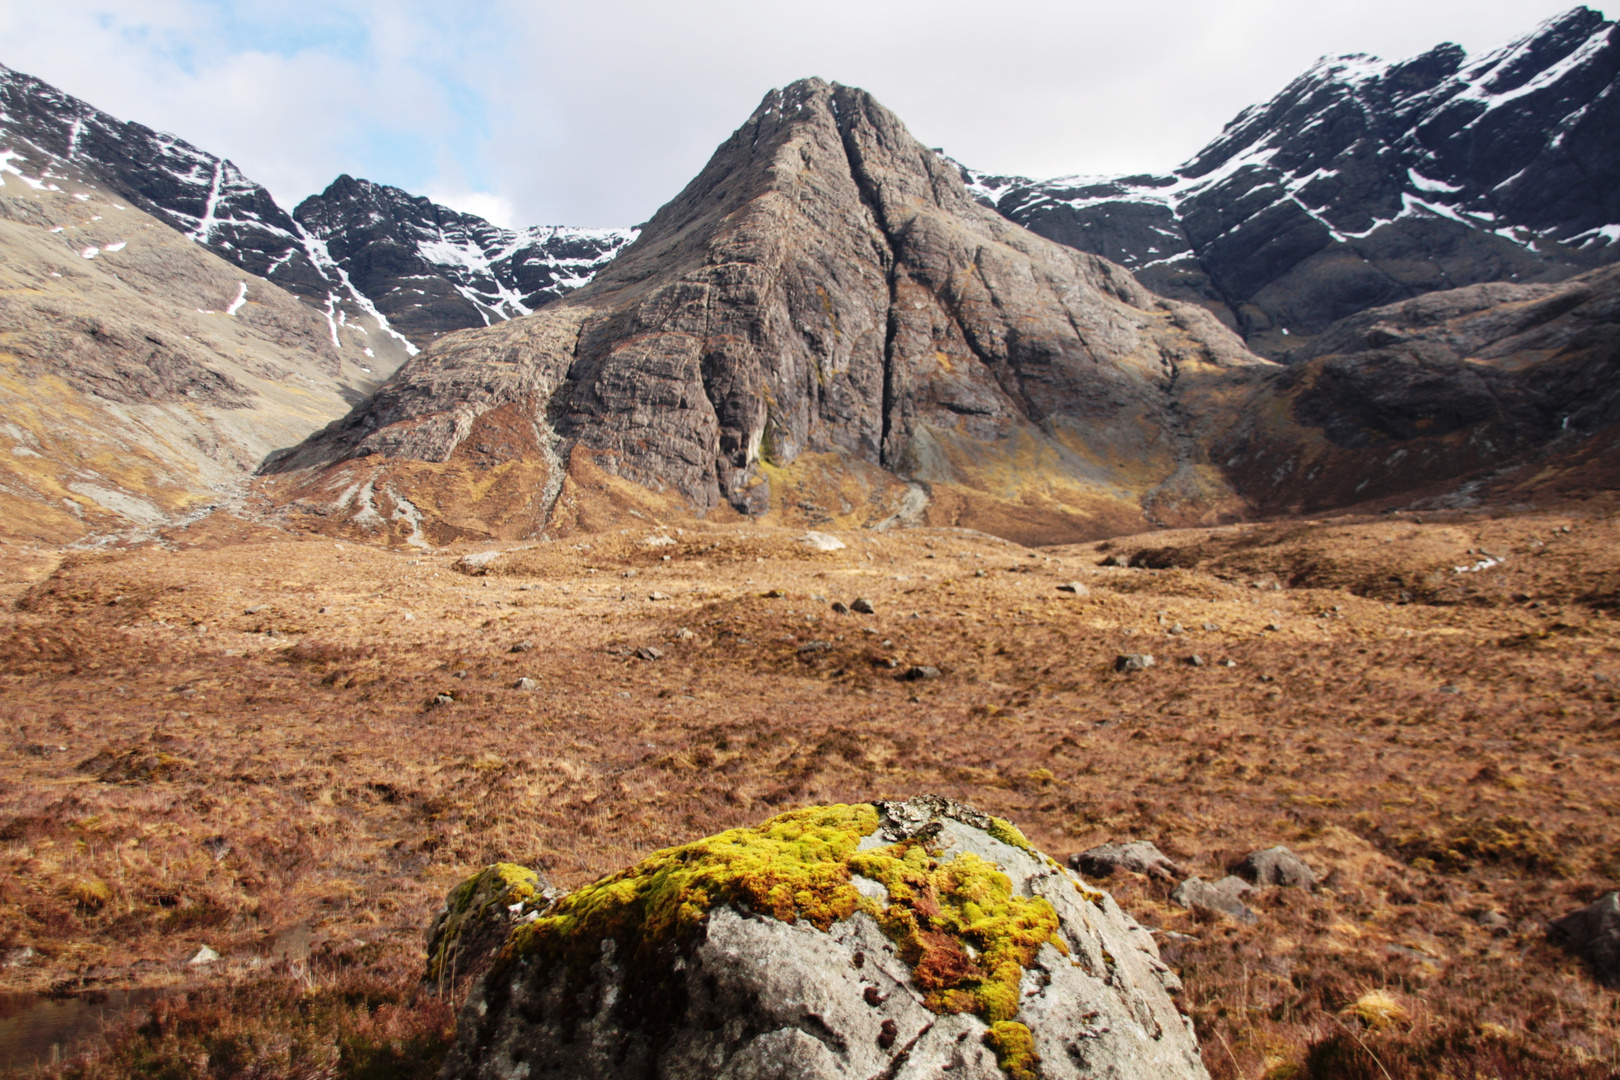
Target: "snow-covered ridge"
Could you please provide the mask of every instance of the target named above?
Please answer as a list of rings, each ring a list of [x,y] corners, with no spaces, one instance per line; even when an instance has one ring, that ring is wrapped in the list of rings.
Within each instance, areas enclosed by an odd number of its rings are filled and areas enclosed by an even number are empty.
[[[1211,144],[1170,176],[1061,176],[1041,181],[961,170],[973,196],[1024,224],[1062,209],[1094,220],[1149,208],[1170,216],[1190,253],[1288,203],[1321,224],[1334,241],[1360,240],[1383,226],[1409,219],[1448,219],[1529,247],[1548,240],[1593,249],[1613,243],[1614,221],[1526,212],[1537,169],[1581,128],[1615,114],[1615,26],[1587,8],[1575,8],[1475,61],[1451,44],[1396,64],[1363,55],[1323,58],[1269,102],[1244,109]],[[1185,219],[1220,202],[1244,205],[1224,213],[1216,233]],[[1506,162],[1491,162],[1478,145],[1487,140],[1519,144]],[[1150,251],[1128,251],[1120,261],[1135,270],[1154,265]]]
[[[440,207],[436,225],[396,221],[411,230],[417,276],[432,283],[418,292],[438,297],[447,287],[465,302],[465,310],[408,303],[394,286],[378,289],[384,279],[352,264],[355,245],[343,230],[312,229],[231,163],[171,135],[122,121],[32,77],[0,66],[0,185],[11,177],[30,187],[44,187],[69,175],[98,181],[248,272],[271,280],[311,303],[328,317],[334,345],[373,355],[358,319],[398,342],[407,355],[444,331],[516,317],[584,285],[636,235],[636,231],[537,227],[513,231]],[[394,189],[393,210],[431,204]],[[348,231],[377,224],[348,221]],[[354,334],[339,335],[339,327],[352,327]]]
[[[582,287],[639,234],[636,229],[585,229],[553,226],[510,230],[390,186],[345,176],[295,209],[296,218],[360,287],[401,324],[432,324],[439,332],[527,315],[540,305]]]
[[[1108,257],[1141,273],[1154,288],[1176,287],[1164,274],[1189,272],[1208,282],[1194,298],[1238,310],[1291,268],[1319,252],[1342,246],[1373,264],[1393,249],[1455,251],[1464,234],[1514,248],[1521,254],[1495,253],[1471,240],[1475,272],[1501,275],[1550,260],[1578,268],[1620,258],[1620,214],[1612,188],[1620,135],[1620,32],[1596,10],[1578,7],[1545,22],[1518,40],[1474,59],[1450,43],[1397,63],[1359,54],[1324,57],[1269,101],[1246,108],[1209,144],[1170,176],[1066,176],[1041,181],[961,170],[970,192],[980,201],[1043,235]],[[1395,279],[1378,303],[1438,285],[1411,284],[1393,264]],[[1275,325],[1287,305],[1278,300],[1276,312],[1241,326]],[[1377,292],[1365,274],[1360,292]]]

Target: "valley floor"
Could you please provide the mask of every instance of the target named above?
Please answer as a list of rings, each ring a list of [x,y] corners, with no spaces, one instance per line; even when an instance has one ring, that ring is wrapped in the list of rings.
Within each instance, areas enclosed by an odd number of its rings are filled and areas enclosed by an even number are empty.
[[[418,987],[425,929],[451,885],[497,858],[532,864],[571,888],[663,847],[808,804],[940,793],[1008,818],[1057,858],[1109,840],[1148,839],[1206,879],[1252,849],[1286,843],[1327,877],[1320,891],[1267,890],[1255,926],[1196,917],[1168,901],[1171,884],[1121,874],[1103,884],[1160,937],[1214,1077],[1611,1077],[1620,1066],[1618,995],[1545,940],[1545,924],[1620,883],[1615,768],[1620,711],[1620,522],[1589,510],[1577,515],[1379,517],[1171,532],[1040,551],[956,529],[841,534],[847,548],[819,553],[782,530],[644,527],[492,552],[395,550],[275,532],[217,517],[153,545],[94,553],[0,546],[0,990],[73,992],[175,986],[144,1025],[109,1031],[98,1055],[44,1071],[73,1075],[259,1076],[432,1075],[454,1020],[449,1003]],[[1355,1019],[1353,1003],[1374,989],[1396,1002],[1389,1016]],[[1152,653],[1150,670],[1116,673],[1120,653]],[[876,614],[834,613],[861,596]],[[188,963],[206,945],[218,961]]]

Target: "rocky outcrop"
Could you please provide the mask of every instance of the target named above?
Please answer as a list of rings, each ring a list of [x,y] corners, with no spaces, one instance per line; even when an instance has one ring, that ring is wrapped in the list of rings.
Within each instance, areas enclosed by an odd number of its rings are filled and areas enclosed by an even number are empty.
[[[1263,355],[1278,357],[1348,314],[1432,291],[1491,281],[1552,281],[1620,258],[1620,39],[1601,13],[1581,6],[1548,21],[1518,41],[1475,59],[1451,43],[1396,64],[1361,55],[1326,57],[1268,102],[1243,110],[1216,139],[1172,175],[1062,178],[1043,182],[968,173],[980,199],[1042,235],[1118,261],[1155,292],[1208,305]]]
[[[1178,985],[1148,935],[1112,902],[1035,850],[1009,824],[948,800],[924,797],[899,803],[812,808],[653,855],[639,865],[567,896],[513,933],[496,965],[475,985],[460,1018],[444,1077],[726,1077],[731,1078],[934,1077],[1206,1077],[1190,1027],[1169,998]]]
[[[1219,511],[1226,496],[1205,459],[1204,399],[1248,385],[1265,366],[1201,308],[1158,299],[1110,263],[1039,238],[974,203],[953,170],[909,135],[896,117],[860,90],[808,79],[771,94],[701,172],[589,286],[523,320],[451,336],[408,365],[354,414],[268,466],[269,472],[317,471],[320,489],[346,489],[331,468],[367,457],[435,463],[545,461],[549,498],[501,508],[500,526],[469,503],[452,515],[433,512],[392,471],[387,481],[422,510],[430,538],[543,528],[562,488],[557,472],[582,454],[611,476],[675,493],[699,513],[726,506],[757,514],[772,508],[773,483],[794,484],[793,467],[822,457],[900,476],[921,491],[955,488],[957,502],[1050,504],[1052,516],[1199,519]],[[851,507],[859,524],[895,509]],[[348,468],[354,482],[383,482]]]

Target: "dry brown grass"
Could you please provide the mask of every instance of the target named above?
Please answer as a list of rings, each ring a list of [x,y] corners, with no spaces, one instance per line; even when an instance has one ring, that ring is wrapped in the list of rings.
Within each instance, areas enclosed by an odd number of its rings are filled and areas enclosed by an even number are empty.
[[[531,863],[571,887],[664,846],[805,804],[940,792],[1013,820],[1057,856],[1112,839],[1148,838],[1201,875],[1218,875],[1251,848],[1288,843],[1328,877],[1321,892],[1268,891],[1256,927],[1202,921],[1168,903],[1168,885],[1122,876],[1106,884],[1164,942],[1215,1077],[1608,1077],[1620,1066],[1618,997],[1543,940],[1543,923],[1615,886],[1620,869],[1614,813],[1620,626],[1611,616],[1620,524],[1564,517],[1430,517],[1180,531],[1041,552],[951,529],[844,535],[849,549],[822,555],[767,529],[642,526],[529,547],[472,567],[456,552],[397,551],[212,528],[208,540],[56,560],[17,545],[1,548],[0,739],[0,956],[28,945],[39,960],[0,971],[4,989],[190,984],[173,1022],[129,1034],[92,1073],[115,1076],[119,1062],[193,1061],[170,1075],[225,1075],[198,1061],[207,1010],[263,1000],[249,1043],[278,1029],[283,991],[383,1004],[323,1013],[325,1054],[388,1008],[387,1045],[443,1038],[443,1016],[413,989],[424,928],[449,885],[496,857]],[[1098,566],[1104,556],[1166,549],[1158,570]],[[1470,547],[1510,556],[1495,570],[1455,575]],[[1152,651],[1160,666],[1121,676],[1111,662],[1119,651]],[[183,963],[204,942],[226,958],[200,977]],[[834,615],[829,603],[871,597],[877,616]],[[1355,1004],[1381,992],[1399,1007],[1377,1022]],[[896,680],[913,663],[942,669],[934,681]],[[1473,918],[1482,909],[1507,916],[1496,931]],[[1087,584],[1088,598],[1055,590],[1070,579]],[[303,1075],[290,1063],[260,1075]]]

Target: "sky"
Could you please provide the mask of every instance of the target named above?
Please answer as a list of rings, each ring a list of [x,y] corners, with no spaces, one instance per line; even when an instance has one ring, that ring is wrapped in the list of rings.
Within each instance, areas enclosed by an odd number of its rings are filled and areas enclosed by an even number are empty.
[[[264,0],[0,0],[0,64],[34,75],[118,117],[168,131],[233,162],[289,208],[343,173],[392,184],[506,225],[626,226],[644,221],[687,182],[770,89],[810,75],[865,88],[898,114],[918,138],[978,170],[1028,176],[1168,171],[1189,158],[1244,106],[1270,97],[1322,55],[1360,52],[1397,60],[1453,40],[1475,55],[1510,41],[1574,4],[1566,0],[1109,0],[820,0],[787,4],[761,0]]]

